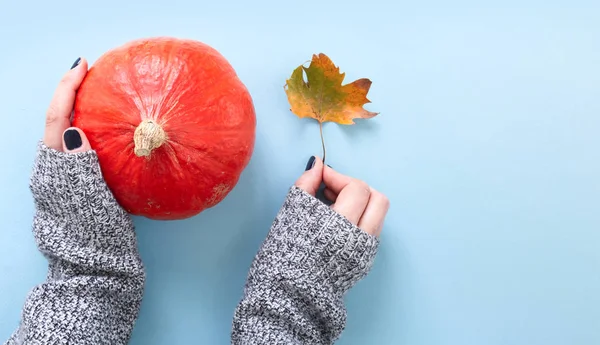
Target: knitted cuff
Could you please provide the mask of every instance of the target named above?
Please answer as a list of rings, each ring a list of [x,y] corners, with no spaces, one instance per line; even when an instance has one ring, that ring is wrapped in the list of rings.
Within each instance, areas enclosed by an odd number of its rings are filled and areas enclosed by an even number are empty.
[[[133,223],[130,217],[120,206],[104,181],[95,151],[76,153],[66,153],[54,150],[40,141],[30,182],[30,188],[34,197],[36,212],[33,229],[35,238],[41,252],[50,257],[57,257],[76,264],[105,269],[120,265],[124,271],[127,261],[137,261],[137,243]]]
[[[38,209],[53,213],[68,213],[73,214],[89,208],[85,206],[98,206],[99,201],[108,199],[112,201],[113,197],[103,179],[96,152],[92,150],[78,153],[65,153],[46,146],[43,142],[39,142],[33,171],[30,181],[30,187]]]
[[[277,251],[290,276],[303,277],[315,282],[328,282],[335,293],[343,294],[370,271],[379,247],[379,241],[378,237],[370,235],[353,224],[347,219],[314,197],[294,185],[290,190],[282,208],[276,218],[267,242],[272,242],[266,249]]]

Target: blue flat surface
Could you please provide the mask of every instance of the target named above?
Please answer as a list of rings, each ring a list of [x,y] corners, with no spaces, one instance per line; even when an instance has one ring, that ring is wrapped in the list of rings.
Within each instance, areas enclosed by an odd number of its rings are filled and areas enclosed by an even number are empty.
[[[6,339],[16,326],[27,291],[45,278],[46,263],[36,249],[30,232],[33,208],[28,183],[36,143],[43,133],[45,111],[58,80],[80,54],[93,62],[105,51],[135,38],[164,35],[197,39],[216,47],[232,63],[254,98],[258,119],[256,150],[236,189],[218,206],[194,218],[176,222],[157,222],[136,218],[141,252],[149,273],[144,305],[130,344],[228,344],[232,313],[241,295],[247,269],[289,187],[302,172],[309,155],[321,153],[318,125],[291,115],[282,85],[294,68],[318,52],[326,52],[347,74],[347,82],[364,76],[373,79],[368,109],[382,114],[352,127],[325,125],[329,163],[342,172],[364,179],[389,196],[392,205],[382,239],[382,248],[372,273],[347,295],[348,326],[338,344],[485,345],[517,344],[600,345],[600,4],[596,1],[505,1],[496,4],[460,1],[395,2],[390,0],[350,1],[94,1],[0,1],[0,338]]]

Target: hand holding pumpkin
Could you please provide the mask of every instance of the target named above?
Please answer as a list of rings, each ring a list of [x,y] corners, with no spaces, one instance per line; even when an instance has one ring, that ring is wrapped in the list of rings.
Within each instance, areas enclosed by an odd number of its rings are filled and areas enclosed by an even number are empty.
[[[352,223],[370,235],[379,236],[382,230],[384,220],[389,208],[389,200],[385,195],[374,189],[364,182],[342,174],[336,171],[329,166],[325,166],[320,158],[311,157],[308,164],[306,172],[296,181],[295,185],[310,194],[315,196],[322,182],[327,186],[324,192],[326,198],[333,202],[332,209],[348,219]]]
[[[76,153],[91,150],[90,144],[82,130],[71,126],[71,114],[73,110],[76,95],[77,91],[87,72],[87,60],[78,58],[68,72],[64,75],[56,89],[46,114],[46,124],[43,142],[47,146],[58,151],[62,151],[68,153]]]

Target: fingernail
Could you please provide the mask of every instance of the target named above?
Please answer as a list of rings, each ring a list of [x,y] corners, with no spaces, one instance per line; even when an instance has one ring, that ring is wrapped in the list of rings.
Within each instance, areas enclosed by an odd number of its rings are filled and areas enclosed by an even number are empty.
[[[75,61],[71,67],[71,69],[75,68],[76,67],[80,64],[81,61],[81,57],[78,57],[76,61]]]
[[[82,146],[82,139],[80,134],[78,130],[72,129],[68,129],[70,130],[65,131],[64,135],[63,135],[66,148],[71,151],[76,149]]]
[[[306,171],[307,171],[313,168],[315,164],[315,156],[311,156],[307,163],[305,170]]]

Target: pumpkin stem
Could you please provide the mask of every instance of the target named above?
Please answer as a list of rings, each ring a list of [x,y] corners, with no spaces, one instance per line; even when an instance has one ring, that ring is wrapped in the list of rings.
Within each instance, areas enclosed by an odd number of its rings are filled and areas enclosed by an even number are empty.
[[[150,155],[151,151],[161,146],[166,140],[166,134],[161,126],[152,120],[146,119],[139,124],[134,133],[134,142],[135,146],[134,153],[139,157]]]

